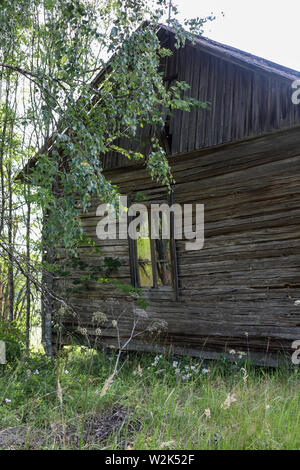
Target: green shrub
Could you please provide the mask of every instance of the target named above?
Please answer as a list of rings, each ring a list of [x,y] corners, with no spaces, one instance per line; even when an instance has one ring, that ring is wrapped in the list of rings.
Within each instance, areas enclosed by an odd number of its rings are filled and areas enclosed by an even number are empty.
[[[6,346],[6,359],[8,363],[13,362],[21,357],[24,348],[25,342],[25,335],[20,327],[14,323],[10,323],[6,321],[0,321],[0,340],[5,342]]]

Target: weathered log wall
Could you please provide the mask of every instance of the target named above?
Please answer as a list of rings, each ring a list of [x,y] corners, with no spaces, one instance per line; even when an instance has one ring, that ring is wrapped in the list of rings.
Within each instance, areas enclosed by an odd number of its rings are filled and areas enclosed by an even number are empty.
[[[269,363],[275,363],[271,356],[278,352],[291,351],[291,342],[300,338],[300,308],[293,304],[300,296],[300,178],[300,128],[242,142],[174,157],[170,160],[176,181],[175,202],[182,203],[205,204],[205,245],[201,251],[185,251],[185,240],[176,241],[179,273],[180,297],[178,302],[174,301],[174,294],[169,288],[145,289],[144,294],[148,299],[150,316],[168,321],[168,334],[161,339],[164,345],[173,345],[177,351],[185,351],[211,357],[230,349],[249,351],[257,362],[264,360],[265,354]],[[165,201],[166,191],[151,180],[142,166],[107,171],[106,176],[119,186],[123,195],[142,191],[150,201]],[[104,299],[112,296],[117,297],[122,301],[123,295],[108,285],[102,286],[91,283],[88,293],[74,294],[71,300],[80,315],[81,322],[93,335],[92,314],[101,308]],[[95,215],[96,205],[82,218],[86,231],[102,249],[105,256],[119,257],[122,265],[116,276],[120,282],[130,283],[130,274],[128,244],[126,240],[100,242],[96,236],[96,225],[99,219]],[[124,337],[129,335],[132,320],[127,316],[120,318],[120,326]],[[91,264],[101,263],[101,257],[87,255],[88,249],[82,248],[82,258]],[[110,344],[114,342],[114,330],[109,328],[102,339]],[[147,349],[151,346],[143,342],[132,346]],[[73,278],[80,275],[74,271]]]

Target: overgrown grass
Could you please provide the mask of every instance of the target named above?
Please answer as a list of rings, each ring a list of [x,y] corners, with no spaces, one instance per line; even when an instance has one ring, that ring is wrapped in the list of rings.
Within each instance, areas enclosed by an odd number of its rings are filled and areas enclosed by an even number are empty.
[[[204,365],[190,358],[172,358],[165,355],[155,360],[153,355],[124,353],[119,373],[105,394],[103,387],[108,377],[112,374],[115,357],[89,350],[77,348],[67,351],[54,365],[38,354],[14,366],[9,366],[0,373],[0,448],[34,448],[53,449],[57,448],[130,449],[266,449],[300,449],[300,398],[299,393],[300,377],[299,370],[275,369],[266,369],[222,361]],[[91,419],[97,420],[95,426],[87,429],[87,423],[91,423]],[[115,416],[119,416],[116,427],[110,426]],[[69,437],[72,433],[77,435],[76,442]],[[172,364],[175,359],[179,364]]]

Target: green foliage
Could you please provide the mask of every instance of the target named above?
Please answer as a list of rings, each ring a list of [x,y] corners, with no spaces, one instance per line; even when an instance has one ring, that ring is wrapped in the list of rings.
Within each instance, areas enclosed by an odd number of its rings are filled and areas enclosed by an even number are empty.
[[[8,363],[12,363],[17,361],[21,356],[24,350],[25,340],[25,336],[22,328],[14,323],[7,322],[3,321],[0,321],[0,340],[5,342],[6,346],[6,358]]]
[[[143,202],[147,200],[148,199],[146,195],[141,192],[137,192],[136,194],[135,192],[134,198],[134,202],[138,203],[139,202]]]
[[[79,215],[87,210],[93,198],[117,205],[118,189],[104,178],[99,157],[107,152],[116,151],[131,159],[144,159],[153,179],[169,186],[173,181],[167,158],[155,135],[149,155],[134,151],[120,145],[120,139],[133,139],[141,127],[151,125],[157,135],[164,124],[166,111],[170,113],[177,109],[188,111],[195,106],[206,106],[184,95],[189,86],[180,81],[167,90],[159,68],[162,58],[173,53],[160,44],[157,34],[159,21],[164,17],[168,7],[168,0],[155,0],[152,4],[142,1],[87,1],[73,0],[54,2],[50,0],[20,1],[4,2],[1,18],[0,37],[0,58],[2,78],[16,79],[20,74],[31,87],[28,103],[20,117],[25,126],[35,129],[36,145],[42,147],[45,139],[46,144],[37,159],[35,169],[30,175],[31,182],[38,189],[34,194],[35,201],[47,216],[47,228],[44,235],[50,246],[63,245],[75,254],[82,239],[83,232]],[[205,20],[199,19],[186,23],[187,31],[175,20],[177,8],[173,8],[174,19],[168,23],[175,28],[178,47],[182,46],[186,39],[192,39],[194,30],[200,33]],[[108,57],[108,62],[101,79],[96,82],[92,79],[106,63]],[[48,152],[47,140],[50,135],[52,144]],[[75,193],[80,204],[73,204]],[[59,197],[57,191],[59,186],[63,195]],[[20,47],[16,48],[16,41],[20,42]]]
[[[115,280],[110,281],[114,284],[116,288],[117,288],[127,296],[133,298],[136,302],[142,309],[147,309],[148,305],[147,301],[143,298],[143,293],[142,289],[133,287],[132,285],[126,284],[122,284]]]

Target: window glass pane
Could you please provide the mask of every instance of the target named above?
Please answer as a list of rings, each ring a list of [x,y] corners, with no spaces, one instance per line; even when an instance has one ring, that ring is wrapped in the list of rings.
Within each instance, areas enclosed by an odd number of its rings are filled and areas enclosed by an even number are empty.
[[[170,240],[155,240],[156,259],[157,263],[156,262],[157,270],[157,279],[158,285],[163,285],[167,286],[172,284],[171,268],[170,245]]]
[[[151,263],[151,250],[150,239],[148,238],[138,238],[137,241],[137,249],[138,261],[150,261]]]
[[[145,263],[139,262],[138,265],[139,273],[140,287],[153,287],[153,278],[152,267],[152,263]]]
[[[153,285],[152,260],[151,262],[151,244],[149,238],[138,238],[137,241],[137,254],[138,260],[139,278],[141,287],[152,287]],[[144,237],[146,234],[144,232]]]
[[[157,269],[158,275],[157,282],[159,286],[170,286],[172,285],[171,268],[171,264],[169,263],[159,263],[158,261],[157,265]]]

